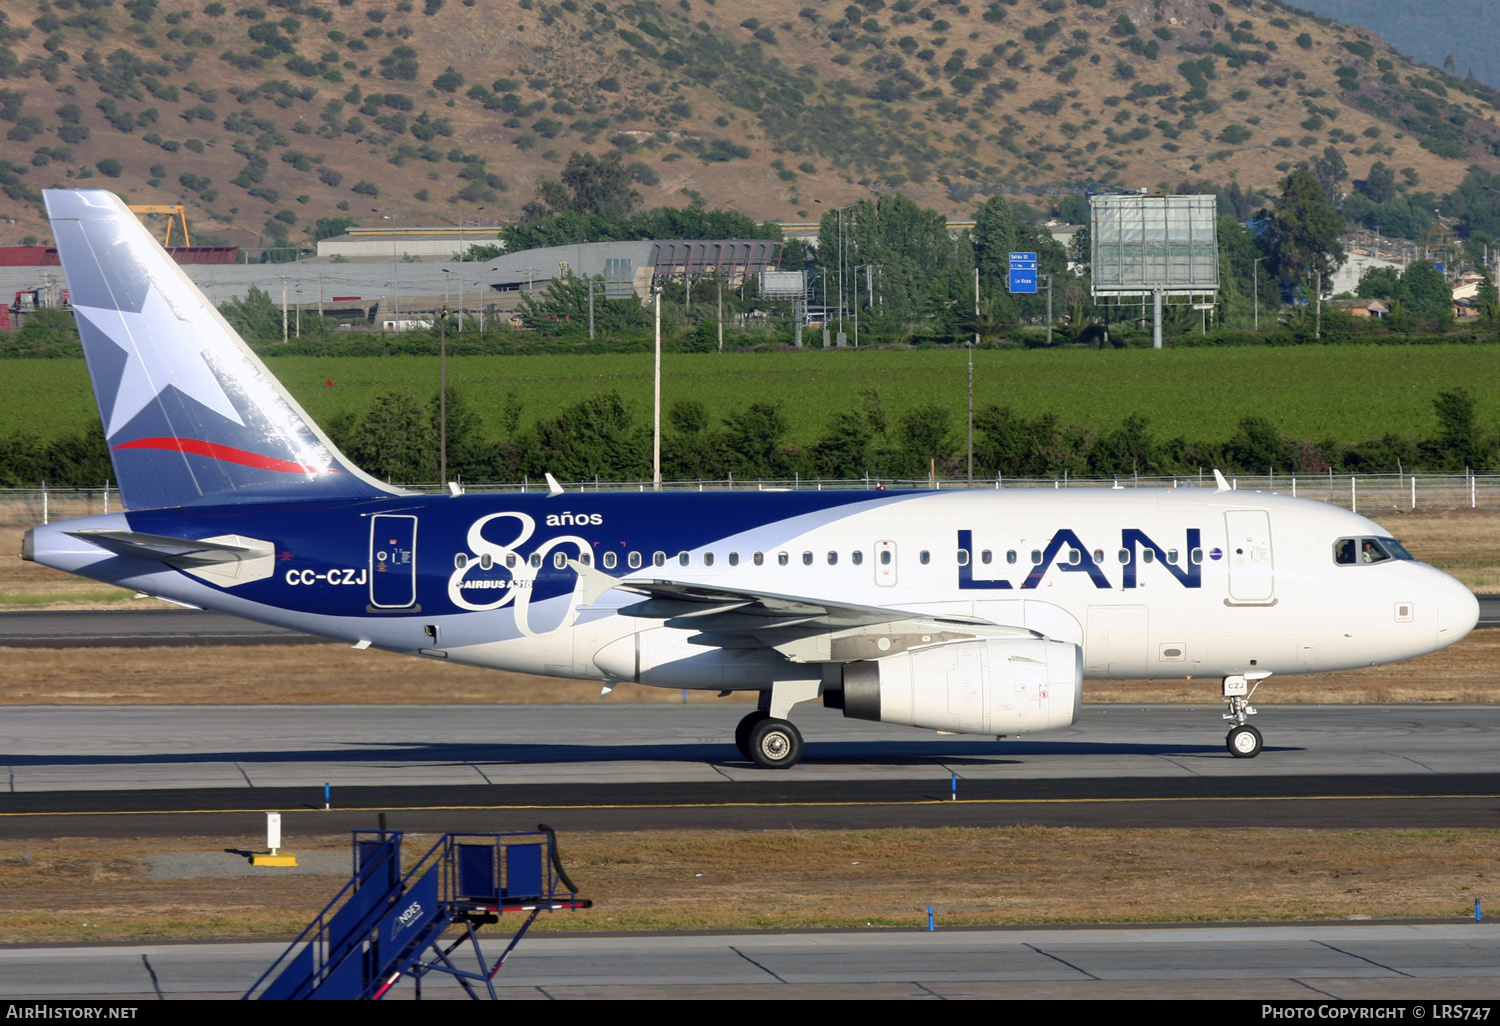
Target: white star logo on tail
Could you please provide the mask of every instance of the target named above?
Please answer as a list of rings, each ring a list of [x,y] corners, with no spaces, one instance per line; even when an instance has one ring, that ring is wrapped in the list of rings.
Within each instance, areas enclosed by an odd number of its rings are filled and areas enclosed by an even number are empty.
[[[140,312],[75,305],[73,310],[123,350],[127,356],[110,409],[105,437],[110,438],[170,386],[239,425],[244,423],[200,350],[188,334],[192,325],[179,319],[155,288],[150,288]],[[175,332],[175,339],[160,339],[162,332]]]

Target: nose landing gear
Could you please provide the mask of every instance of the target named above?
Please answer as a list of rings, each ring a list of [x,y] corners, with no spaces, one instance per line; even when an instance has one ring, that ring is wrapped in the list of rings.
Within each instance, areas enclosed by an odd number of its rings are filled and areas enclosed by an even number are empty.
[[[1263,747],[1263,739],[1260,731],[1246,723],[1248,716],[1256,714],[1257,710],[1248,702],[1259,682],[1271,675],[1269,671],[1248,674],[1226,676],[1223,680],[1223,696],[1229,710],[1222,718],[1234,723],[1226,737],[1226,747],[1229,753],[1236,758],[1245,759],[1257,757]]]

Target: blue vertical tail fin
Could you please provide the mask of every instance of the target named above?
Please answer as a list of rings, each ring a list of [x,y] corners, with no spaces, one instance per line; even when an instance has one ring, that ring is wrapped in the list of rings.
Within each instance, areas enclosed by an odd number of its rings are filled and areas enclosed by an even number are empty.
[[[48,190],[44,195],[118,483],[126,508],[154,508],[206,502],[259,502],[354,498],[390,494],[393,490],[360,471],[343,456],[119,198],[109,192]]]

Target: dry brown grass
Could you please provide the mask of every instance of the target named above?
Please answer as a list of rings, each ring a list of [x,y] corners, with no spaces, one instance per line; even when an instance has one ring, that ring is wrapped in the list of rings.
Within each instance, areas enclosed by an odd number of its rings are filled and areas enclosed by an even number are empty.
[[[544,917],[537,927],[546,930],[713,930],[922,926],[930,904],[942,925],[1461,917],[1472,912],[1473,900],[1494,895],[1494,853],[1500,831],[1123,830],[1001,827],[853,831],[746,831],[579,833],[564,837],[565,863],[595,910]],[[265,871],[256,877],[150,880],[143,856],[154,851],[223,853],[226,838],[189,838],[148,841],[55,840],[10,842],[0,851],[0,898],[6,907],[7,940],[18,943],[290,936],[299,930],[341,885],[338,877]],[[347,840],[300,840],[289,851],[347,850]],[[425,851],[426,840],[411,837],[407,854]],[[1227,886],[1225,866],[1236,870],[1235,886]]]

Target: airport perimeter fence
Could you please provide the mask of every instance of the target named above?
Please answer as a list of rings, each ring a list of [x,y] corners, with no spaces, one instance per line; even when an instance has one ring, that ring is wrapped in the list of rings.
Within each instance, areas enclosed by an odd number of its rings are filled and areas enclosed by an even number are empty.
[[[1237,490],[1280,494],[1313,499],[1376,517],[1382,513],[1468,509],[1500,509],[1500,475],[1318,474],[1229,475],[1228,483]],[[27,527],[59,520],[122,510],[119,492],[114,487],[54,489],[0,489],[0,527]],[[816,479],[765,480],[727,479],[663,482],[663,491],[756,491],[902,489],[929,490],[935,486],[930,480],[850,479]],[[1203,475],[1105,478],[1002,478],[973,481],[974,490],[1107,488],[1215,488],[1212,472]],[[595,480],[560,483],[567,492],[602,491],[652,491],[650,481],[610,482]],[[547,483],[527,480],[517,484],[489,484],[466,488],[470,494],[546,494]],[[970,487],[964,479],[938,479],[937,490],[960,490]],[[447,490],[435,485],[414,485],[411,490],[436,494]]]

